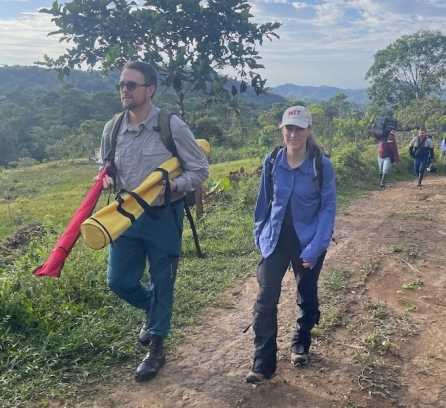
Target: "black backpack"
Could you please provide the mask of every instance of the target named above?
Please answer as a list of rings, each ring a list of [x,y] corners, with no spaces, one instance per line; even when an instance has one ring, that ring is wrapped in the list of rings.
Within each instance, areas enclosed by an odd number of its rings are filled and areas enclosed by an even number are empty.
[[[171,127],[170,123],[173,113],[165,110],[161,109],[158,115],[157,124],[153,129],[153,130],[158,132],[165,147],[171,152],[173,156],[181,160],[174,141],[172,135]],[[126,112],[126,111],[113,115],[109,136],[111,148],[110,154],[106,158],[107,162],[111,163],[113,168],[113,172],[111,175],[114,181],[114,185],[116,186],[116,170],[114,166],[114,159],[116,151],[117,137],[121,124]],[[189,207],[195,205],[195,193],[193,190],[192,192],[188,192],[184,198],[185,203],[184,207],[186,216],[188,219],[193,235],[197,256],[201,258],[205,256],[204,255],[200,247],[198,237],[192,215],[190,211]]]
[[[323,176],[323,162],[322,158],[324,154],[327,158],[329,156],[321,152],[317,149],[313,149],[316,151],[310,156],[313,156],[313,168],[315,176],[314,181],[316,181],[318,187],[318,191],[320,191],[322,186]],[[270,188],[270,193],[271,201],[273,198],[273,177],[275,169],[275,161],[279,152],[284,148],[281,146],[277,146],[271,153],[268,163],[268,172],[267,176]]]

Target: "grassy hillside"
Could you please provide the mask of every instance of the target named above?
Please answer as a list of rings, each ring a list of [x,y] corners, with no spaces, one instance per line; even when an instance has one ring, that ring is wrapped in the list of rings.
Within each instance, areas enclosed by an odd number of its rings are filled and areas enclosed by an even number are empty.
[[[3,191],[0,212],[1,237],[4,237],[17,228],[33,221],[43,222],[44,228],[31,242],[21,257],[12,262],[0,253],[0,383],[9,385],[0,389],[0,400],[4,407],[46,406],[52,398],[68,399],[74,404],[89,384],[103,381],[124,366],[130,373],[134,368],[134,364],[144,353],[135,339],[144,314],[127,305],[108,290],[105,277],[107,250],[93,251],[80,240],[67,260],[60,279],[34,277],[31,272],[45,261],[59,236],[90,185],[95,166],[85,161],[69,161],[0,173],[0,181]],[[191,233],[186,224],[176,289],[172,331],[167,342],[168,350],[172,353],[187,331],[200,321],[204,306],[223,304],[225,291],[254,273],[259,255],[253,244],[253,212],[259,180],[257,176],[249,173],[259,165],[259,159],[212,165],[209,186],[232,171],[245,170],[238,183],[229,183],[229,187],[214,195],[213,200],[205,206],[205,215],[196,223],[202,248],[206,255],[204,259],[196,258]],[[333,156],[338,186],[338,200],[341,205],[362,194],[378,187],[376,157],[376,145],[347,145],[338,149]],[[411,160],[404,156],[401,164],[393,170],[389,181],[412,178],[410,171]],[[101,205],[107,200],[104,195]]]
[[[84,159],[41,164],[33,167],[2,171],[0,175],[0,183],[2,187],[2,197],[0,201],[0,242],[19,228],[33,222],[42,222],[48,215],[63,226],[67,224],[87,193],[93,182],[93,177],[97,172],[97,165]],[[209,179],[206,184],[209,188],[216,181],[226,176],[232,171],[238,171],[242,167],[248,172],[261,165],[261,161],[257,159],[244,159],[231,162],[212,165]],[[108,200],[113,200],[113,193],[103,192],[97,208],[105,206]]]

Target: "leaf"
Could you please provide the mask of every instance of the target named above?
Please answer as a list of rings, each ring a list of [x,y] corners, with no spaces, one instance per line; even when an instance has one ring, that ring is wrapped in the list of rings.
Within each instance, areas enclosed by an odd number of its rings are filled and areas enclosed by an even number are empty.
[[[212,106],[213,102],[213,101],[214,100],[211,99],[207,100],[204,104],[203,109],[208,109]]]
[[[48,35],[62,35],[61,42],[73,45],[66,53],[55,59],[54,64],[56,68],[71,67],[85,67],[91,69],[99,64],[104,72],[123,65],[125,61],[143,58],[160,71],[168,71],[168,75],[160,78],[163,85],[173,86],[177,95],[178,109],[185,114],[184,99],[187,92],[197,92],[202,95],[212,96],[212,101],[204,103],[205,110],[213,104],[226,104],[230,95],[226,84],[216,74],[232,66],[237,72],[242,71],[242,76],[252,75],[250,71],[264,67],[256,62],[259,57],[256,47],[261,45],[264,38],[279,37],[273,32],[282,25],[277,22],[268,22],[261,24],[254,22],[254,16],[250,13],[251,7],[246,0],[236,0],[201,2],[194,0],[161,0],[140,2],[121,0],[113,2],[106,0],[70,0],[60,4],[56,0],[50,9],[42,9],[42,12],[54,16],[52,22],[58,27]],[[256,92],[262,92],[260,85]]]

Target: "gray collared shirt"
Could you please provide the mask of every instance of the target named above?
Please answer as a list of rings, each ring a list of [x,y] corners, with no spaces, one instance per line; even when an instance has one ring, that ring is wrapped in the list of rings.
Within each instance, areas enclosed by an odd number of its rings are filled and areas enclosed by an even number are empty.
[[[118,133],[115,156],[115,163],[117,171],[117,189],[133,190],[137,187],[160,165],[172,157],[172,153],[165,147],[158,132],[152,129],[157,125],[157,120],[160,109],[152,105],[147,117],[137,128],[133,128],[128,119],[128,112],[124,117]],[[209,177],[209,165],[205,156],[197,144],[189,127],[177,116],[173,115],[170,122],[173,140],[176,146],[181,163],[184,170],[182,174],[174,180],[178,186],[178,191],[172,194],[172,201],[178,200],[188,192],[195,189]],[[110,154],[111,148],[110,139],[111,119],[104,127],[101,143],[101,163],[100,172],[106,163],[106,157]],[[163,197],[158,197],[152,205],[157,206],[163,204]]]

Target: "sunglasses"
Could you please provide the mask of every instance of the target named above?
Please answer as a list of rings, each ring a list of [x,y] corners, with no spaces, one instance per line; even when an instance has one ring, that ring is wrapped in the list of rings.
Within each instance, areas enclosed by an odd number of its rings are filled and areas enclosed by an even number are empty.
[[[128,91],[132,91],[139,87],[143,86],[146,87],[152,86],[153,85],[145,84],[139,84],[135,82],[131,81],[126,81],[128,82],[121,82],[117,84],[116,83],[116,88],[118,91],[122,90],[126,87]]]

